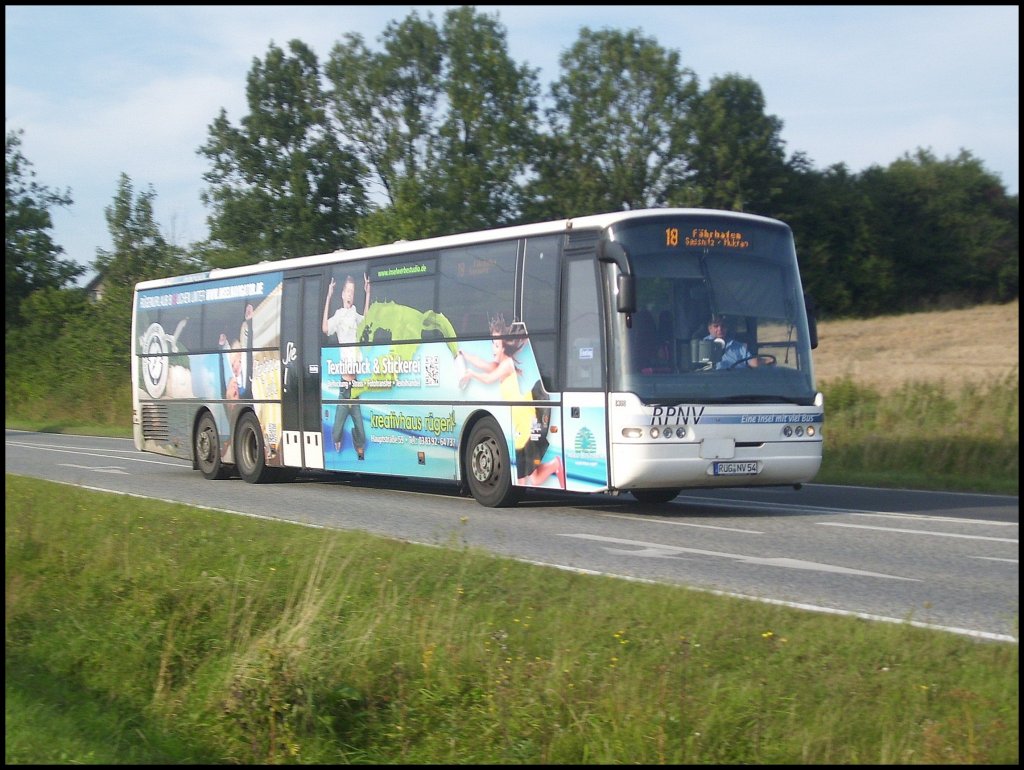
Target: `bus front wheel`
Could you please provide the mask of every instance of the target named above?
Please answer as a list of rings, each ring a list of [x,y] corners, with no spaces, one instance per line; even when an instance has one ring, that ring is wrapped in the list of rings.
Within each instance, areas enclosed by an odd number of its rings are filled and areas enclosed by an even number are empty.
[[[227,478],[230,470],[222,463],[219,433],[215,422],[210,414],[206,413],[201,417],[194,435],[194,455],[197,467],[207,479],[218,480]]]
[[[258,418],[251,412],[246,412],[238,421],[235,431],[235,460],[239,474],[244,481],[255,484],[263,483],[269,480],[274,470],[266,466],[263,436]]]
[[[514,505],[518,502],[519,490],[512,483],[510,458],[505,439],[497,422],[492,417],[485,417],[476,423],[470,433],[464,460],[469,491],[479,503],[487,507],[505,507]]]

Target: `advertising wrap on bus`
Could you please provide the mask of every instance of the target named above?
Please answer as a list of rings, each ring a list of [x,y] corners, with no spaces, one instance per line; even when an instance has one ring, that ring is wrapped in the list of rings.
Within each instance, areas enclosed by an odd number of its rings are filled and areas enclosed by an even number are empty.
[[[485,506],[513,505],[527,488],[631,494],[642,503],[665,502],[685,487],[800,484],[813,478],[821,462],[823,401],[814,384],[810,351],[817,342],[802,291],[791,231],[781,222],[751,215],[692,209],[654,209],[606,214],[400,243],[142,282],[136,288],[132,325],[133,424],[137,449],[186,458],[210,480],[237,475],[249,483],[285,480],[304,469],[454,481]]]

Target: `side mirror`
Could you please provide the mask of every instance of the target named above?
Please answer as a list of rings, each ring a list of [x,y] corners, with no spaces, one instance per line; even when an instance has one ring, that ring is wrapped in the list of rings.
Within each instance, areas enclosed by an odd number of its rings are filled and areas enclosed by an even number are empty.
[[[599,261],[615,264],[619,272],[617,279],[617,312],[630,314],[636,311],[636,296],[635,281],[631,271],[628,255],[625,248],[618,242],[604,240],[599,243],[598,256]]]

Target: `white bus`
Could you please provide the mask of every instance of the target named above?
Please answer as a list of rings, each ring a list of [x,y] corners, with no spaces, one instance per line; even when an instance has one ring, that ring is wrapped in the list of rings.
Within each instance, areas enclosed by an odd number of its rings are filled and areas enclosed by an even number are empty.
[[[725,211],[667,208],[609,213],[269,262],[139,283],[135,289],[132,330],[133,424],[137,449],[187,459],[210,480],[237,475],[251,484],[291,478],[304,469],[454,481],[486,507],[514,505],[527,487],[630,495],[644,503],[668,502],[684,488],[802,484],[814,478],[822,458],[823,398],[814,385],[811,351],[817,343],[813,316],[807,312],[791,230],[777,220]]]

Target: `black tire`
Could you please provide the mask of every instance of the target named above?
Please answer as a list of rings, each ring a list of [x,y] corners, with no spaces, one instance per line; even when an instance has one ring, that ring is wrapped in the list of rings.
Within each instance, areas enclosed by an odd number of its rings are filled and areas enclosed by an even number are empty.
[[[497,422],[492,417],[484,417],[475,424],[470,433],[464,454],[464,464],[467,483],[472,496],[481,504],[487,507],[506,507],[515,505],[519,499],[520,490],[512,484],[511,464],[505,438]]]
[[[257,484],[264,483],[271,480],[275,470],[266,466],[266,461],[263,436],[259,421],[252,412],[247,412],[239,418],[235,428],[234,458],[240,477],[248,483]]]
[[[681,490],[679,489],[635,489],[629,492],[639,502],[647,504],[659,504],[666,503],[677,497]]]
[[[193,438],[193,451],[197,468],[201,471],[205,478],[212,480],[219,480],[227,478],[230,474],[230,470],[221,460],[221,447],[219,433],[215,421],[209,413],[205,413],[200,419]]]

